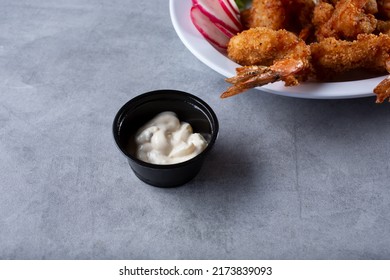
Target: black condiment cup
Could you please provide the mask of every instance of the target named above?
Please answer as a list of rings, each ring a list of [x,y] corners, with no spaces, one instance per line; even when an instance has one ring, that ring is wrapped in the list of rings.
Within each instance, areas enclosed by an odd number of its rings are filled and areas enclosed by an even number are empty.
[[[148,92],[135,97],[126,103],[118,112],[115,117],[113,124],[113,132],[115,141],[119,149],[126,157],[131,168],[137,177],[147,184],[158,187],[174,187],[182,185],[194,178],[199,172],[207,155],[212,148],[217,138],[219,127],[218,121],[214,112],[209,105],[199,98],[191,94],[182,91],[166,89]],[[180,121],[188,122],[192,127],[194,132],[199,133],[205,138],[208,143],[207,147],[198,155],[191,159],[181,163],[166,165],[151,164],[140,160],[136,157],[136,145],[134,137],[139,128],[158,114],[165,111],[171,111],[176,113]]]

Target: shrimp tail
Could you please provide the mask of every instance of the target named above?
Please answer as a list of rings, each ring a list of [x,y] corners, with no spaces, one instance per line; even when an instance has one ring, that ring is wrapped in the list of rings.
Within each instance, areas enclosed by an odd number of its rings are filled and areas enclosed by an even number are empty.
[[[222,92],[221,98],[225,98],[233,96],[246,91],[252,88],[264,85],[278,81],[280,78],[280,76],[268,67],[260,66],[245,66],[237,69],[237,75],[233,77],[226,79],[227,83],[228,82],[234,85],[230,87],[223,93]]]
[[[389,76],[381,82],[375,87],[374,92],[376,95],[377,96],[376,103],[383,103],[388,98],[390,103],[390,76]],[[386,62],[386,69],[390,74],[390,57]]]
[[[245,66],[236,69],[236,76],[226,79],[226,81],[234,85],[230,87],[221,95],[221,98],[225,98],[233,96],[252,88],[276,82],[281,80],[284,81],[286,86],[293,86],[299,84],[299,80],[303,79],[306,75],[303,75],[305,69],[307,68],[308,62],[298,59],[289,58],[276,61],[271,67],[261,66]]]
[[[383,103],[388,98],[390,103],[390,76],[388,76],[388,77],[378,84],[374,90],[374,92],[377,96],[376,103]]]

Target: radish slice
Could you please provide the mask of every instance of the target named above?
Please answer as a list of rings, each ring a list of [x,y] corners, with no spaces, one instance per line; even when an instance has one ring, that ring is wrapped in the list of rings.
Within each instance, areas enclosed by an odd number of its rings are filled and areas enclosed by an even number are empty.
[[[236,25],[235,23],[224,10],[221,5],[220,6],[219,0],[192,0],[193,4],[193,5],[198,6],[201,11],[214,23],[218,23],[231,32],[235,34],[236,34],[241,31],[241,27]]]
[[[240,11],[235,1],[236,0],[226,0],[237,16],[241,15],[240,14]]]
[[[230,38],[234,36],[235,36],[235,34],[231,32],[218,23],[214,23],[217,27],[219,29],[227,36]]]
[[[239,18],[236,13],[231,6],[231,5],[228,0],[218,0],[220,4],[225,12],[234,23],[241,31],[242,27],[242,26]]]
[[[226,50],[230,37],[225,34],[227,33],[222,32],[220,28],[219,28],[211,21],[209,17],[204,14],[198,5],[196,5],[191,8],[191,19],[193,23],[198,30],[206,40],[216,47],[221,49]]]

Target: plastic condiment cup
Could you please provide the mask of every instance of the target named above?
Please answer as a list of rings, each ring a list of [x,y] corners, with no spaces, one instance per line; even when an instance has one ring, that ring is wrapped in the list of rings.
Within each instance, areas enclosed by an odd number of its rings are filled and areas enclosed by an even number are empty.
[[[158,187],[174,187],[182,185],[194,178],[199,172],[206,157],[216,141],[219,129],[219,124],[216,115],[209,105],[199,98],[191,94],[182,91],[166,89],[148,92],[140,95],[127,102],[118,112],[115,117],[113,124],[113,132],[115,141],[119,149],[127,159],[131,168],[139,179],[150,185]],[[136,150],[135,135],[138,129],[155,116],[163,111],[171,111],[176,113],[180,121],[184,121],[191,125],[195,133],[199,133],[205,138],[208,143],[207,147],[197,156],[184,162],[167,165],[161,165],[148,163],[140,160],[136,157]]]

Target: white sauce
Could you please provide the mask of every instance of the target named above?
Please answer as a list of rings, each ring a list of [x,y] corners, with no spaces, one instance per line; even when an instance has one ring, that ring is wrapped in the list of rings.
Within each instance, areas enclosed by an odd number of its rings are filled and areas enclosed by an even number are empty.
[[[137,146],[137,158],[145,162],[162,165],[179,163],[189,160],[202,152],[207,147],[207,142],[200,133],[193,133],[191,125],[185,122],[180,122],[175,113],[166,111],[159,114],[139,129],[136,134],[135,138]]]

